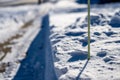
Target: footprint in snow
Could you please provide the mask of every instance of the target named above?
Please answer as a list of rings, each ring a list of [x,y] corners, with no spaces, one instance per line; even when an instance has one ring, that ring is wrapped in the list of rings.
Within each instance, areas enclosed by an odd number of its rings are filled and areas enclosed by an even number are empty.
[[[96,32],[94,32],[94,35],[100,36],[101,34],[102,33]]]
[[[106,42],[107,43],[120,43],[120,40],[116,40],[118,41],[114,41]]]
[[[108,56],[106,57],[102,60],[106,63],[110,63],[109,62],[114,60],[116,58],[113,56]]]
[[[97,55],[97,56],[101,57],[105,57],[107,54],[107,52],[105,51],[100,51],[102,52],[98,52]]]
[[[80,42],[81,42],[83,47],[86,47],[88,44],[88,39],[86,37],[85,39],[81,39]],[[90,42],[91,43],[95,42],[95,40],[93,39],[91,39]]]
[[[74,32],[70,31],[70,32],[65,33],[65,35],[70,36],[80,36],[86,33],[87,32],[79,32],[81,31],[77,32],[79,31]]]
[[[115,14],[112,18],[109,24],[111,26],[114,28],[120,28],[120,11],[116,12]]]
[[[72,55],[71,56],[71,57],[68,61],[68,62],[72,62],[80,60],[86,60],[87,59],[87,55],[88,55],[86,51],[75,51],[68,54]]]
[[[114,42],[116,43],[120,43],[120,40],[116,41]]]
[[[108,35],[108,37],[113,35],[118,33],[111,31],[107,31],[109,32],[103,32],[107,37]]]

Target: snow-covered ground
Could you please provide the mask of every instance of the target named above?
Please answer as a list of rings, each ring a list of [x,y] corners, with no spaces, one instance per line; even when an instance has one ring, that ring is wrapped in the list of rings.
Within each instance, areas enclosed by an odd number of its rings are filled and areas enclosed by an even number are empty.
[[[120,3],[115,3],[117,4],[96,5],[90,6],[92,7],[91,10],[91,59],[88,63],[87,60],[87,11],[85,10],[80,10],[79,8],[78,12],[68,12],[69,8],[66,9],[66,14],[63,10],[64,13],[59,14],[57,13],[51,14],[50,18],[51,28],[51,36],[50,36],[52,43],[54,53],[55,57],[55,66],[57,74],[59,80],[120,80],[120,54]]]
[[[40,6],[34,5],[30,5],[18,7],[14,7],[0,8],[0,80],[11,80],[15,75],[19,76],[13,79],[16,80],[24,80],[28,79],[35,80],[41,80],[42,76],[42,72],[46,72],[45,73],[44,77],[48,76],[52,76],[52,74],[47,74],[51,72],[51,68],[53,71],[55,66],[55,72],[57,76],[58,80],[120,80],[120,52],[120,3],[101,5],[92,5],[91,8],[91,57],[90,61],[87,61],[87,5],[78,4],[71,1],[61,1],[53,5],[49,4],[44,4]],[[49,13],[50,21],[44,24],[50,24],[50,39],[51,43],[48,43],[48,47],[52,47],[53,54],[48,53],[49,48],[45,47],[42,51],[41,45],[45,45],[47,46],[45,42],[49,40],[48,38],[39,36],[39,35],[43,35],[47,34],[43,31],[47,31],[45,28],[42,32],[41,25],[41,21],[46,13]],[[22,71],[26,73],[23,74],[25,77],[20,78]],[[50,66],[49,68],[44,70],[44,66]],[[36,54],[40,52],[40,51],[45,54]],[[54,62],[54,67],[50,65]],[[52,79],[45,78],[45,80],[50,80]],[[40,48],[35,49],[37,45]],[[40,42],[39,40],[45,40]],[[43,64],[43,67],[39,66]],[[24,65],[21,68],[20,65]],[[20,70],[24,68],[26,70]],[[35,54],[30,54],[32,52]],[[47,60],[44,60],[44,56],[45,58]],[[21,61],[22,59],[25,59],[21,62]],[[53,60],[51,59],[53,56]],[[32,71],[31,73],[28,71]],[[32,78],[32,74],[34,75]]]
[[[15,5],[24,4],[31,4],[29,3],[34,4],[38,3],[38,0],[0,0],[0,7],[5,6]]]
[[[18,66],[16,65],[19,65],[19,60],[20,60],[25,57],[25,56],[27,49],[29,46],[32,40],[33,40],[39,29],[39,24],[41,23],[38,23],[39,22],[32,20],[34,19],[37,14],[36,11],[34,9],[28,10],[30,9],[29,7],[31,6],[26,6],[25,9],[20,10],[20,8],[18,11],[18,8],[7,8],[3,10],[4,9],[0,9],[1,10],[0,13],[0,58],[1,69],[0,71],[3,72],[4,72],[5,69],[3,68],[6,68],[6,72],[0,75],[4,75],[5,78],[9,78],[10,75],[10,77],[14,75],[15,75],[16,69]],[[9,66],[9,68],[8,69],[5,67]],[[4,80],[5,79],[1,79],[0,77],[0,80]],[[34,15],[32,14],[36,14],[36,15]],[[13,73],[11,72],[12,70],[13,72]],[[36,24],[37,23],[37,26]]]
[[[41,6],[35,5],[28,5],[24,6],[12,7],[0,8],[0,80],[10,80],[15,76],[18,69],[20,65],[20,61],[26,57],[27,51],[31,43],[34,39],[40,30],[41,24],[41,20],[43,16],[47,13],[48,13],[48,10],[50,10],[49,4],[46,4],[46,6],[42,5]]]

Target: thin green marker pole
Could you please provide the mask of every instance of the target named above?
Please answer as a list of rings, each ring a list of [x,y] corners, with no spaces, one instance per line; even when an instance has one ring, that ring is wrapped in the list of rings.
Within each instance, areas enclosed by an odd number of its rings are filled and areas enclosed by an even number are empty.
[[[88,60],[90,60],[90,0],[88,0]]]

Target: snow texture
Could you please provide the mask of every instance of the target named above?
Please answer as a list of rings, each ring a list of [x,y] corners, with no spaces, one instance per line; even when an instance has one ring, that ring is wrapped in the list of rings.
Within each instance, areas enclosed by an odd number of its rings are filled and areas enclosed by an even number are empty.
[[[91,57],[90,61],[87,61],[87,12],[86,10],[75,12],[66,12],[59,14],[55,12],[54,14],[51,14],[51,35],[50,37],[52,42],[53,50],[55,55],[54,60],[55,58],[55,62],[56,72],[59,80],[118,80],[120,79],[119,75],[120,75],[119,69],[120,71],[120,53],[119,55],[120,47],[120,33],[119,14],[120,8],[119,3],[114,4],[96,5],[92,5],[91,8],[91,15],[90,13],[91,21]],[[65,72],[61,71],[64,70]]]
[[[87,5],[78,4],[73,1],[65,1],[63,0],[56,3],[47,3],[40,5],[33,5],[8,7],[4,7],[0,8],[0,80],[120,80],[120,42],[120,7],[119,3],[99,5],[91,5],[91,13],[90,15],[91,19],[91,39],[90,43],[91,47],[91,58],[88,62],[87,57],[88,52],[87,50],[88,44],[87,39],[88,41],[87,33],[88,35],[87,28]]]

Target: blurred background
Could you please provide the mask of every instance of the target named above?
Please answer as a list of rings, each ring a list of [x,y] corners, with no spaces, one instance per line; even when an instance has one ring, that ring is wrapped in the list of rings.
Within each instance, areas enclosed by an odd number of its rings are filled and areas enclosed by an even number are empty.
[[[8,5],[12,5],[25,4],[35,4],[45,2],[49,2],[47,1],[51,2],[64,1],[62,0],[0,0],[0,6],[1,6],[5,5],[4,6]],[[109,3],[120,2],[120,0],[91,0],[91,4],[102,4]],[[68,0],[69,1],[74,1],[81,4],[86,4],[87,2],[87,0]],[[66,0],[66,1],[67,1],[67,0]]]
[[[94,4],[98,4],[111,3],[116,2],[120,2],[120,0],[91,0],[91,3]],[[87,0],[76,0],[76,2],[81,3],[87,3]]]

